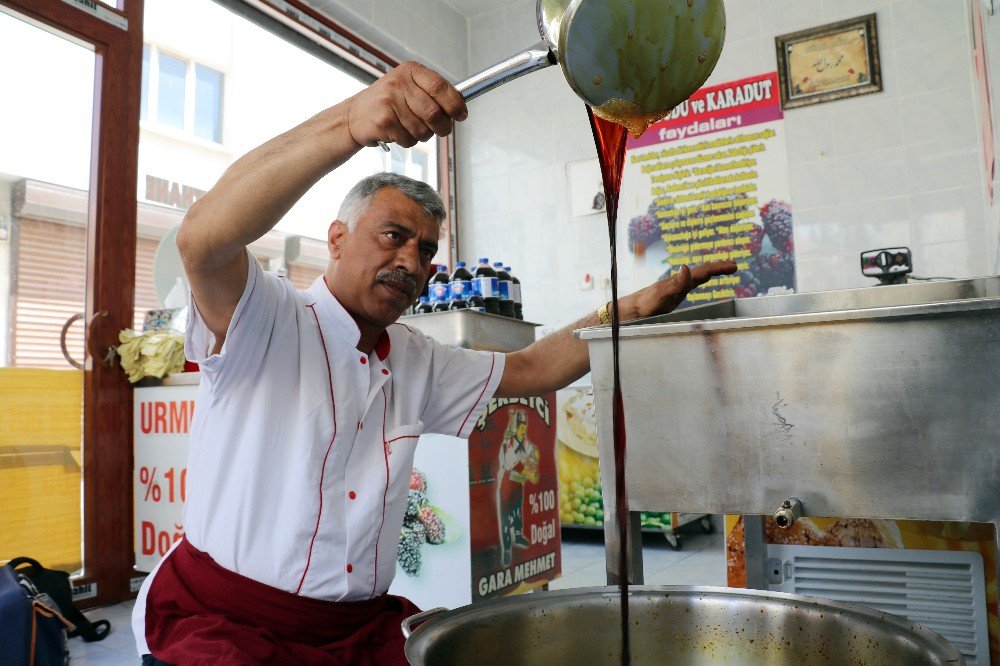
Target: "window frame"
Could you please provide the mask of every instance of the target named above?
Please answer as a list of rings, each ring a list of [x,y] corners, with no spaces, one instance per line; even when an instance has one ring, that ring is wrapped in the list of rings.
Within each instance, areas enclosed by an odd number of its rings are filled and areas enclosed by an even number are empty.
[[[145,100],[140,99],[140,107],[145,117],[141,119],[140,125],[142,129],[169,135],[190,142],[204,143],[218,148],[224,146],[225,133],[224,112],[226,80],[228,73],[225,69],[209,63],[197,61],[174,50],[153,42],[144,42],[143,46],[148,49],[149,54],[147,83],[143,87],[147,92]],[[165,55],[184,64],[184,86],[183,127],[178,127],[160,120],[160,55]],[[220,74],[219,99],[218,140],[199,136],[196,129],[197,99],[197,70],[199,66]]]

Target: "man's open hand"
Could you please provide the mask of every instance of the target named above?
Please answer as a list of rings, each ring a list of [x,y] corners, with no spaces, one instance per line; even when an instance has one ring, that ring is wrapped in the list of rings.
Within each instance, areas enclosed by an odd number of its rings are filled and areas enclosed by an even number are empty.
[[[620,299],[621,315],[622,320],[641,318],[669,313],[682,302],[690,291],[717,276],[736,273],[737,264],[732,261],[702,263],[691,269],[685,266],[668,278],[664,278],[641,290]]]

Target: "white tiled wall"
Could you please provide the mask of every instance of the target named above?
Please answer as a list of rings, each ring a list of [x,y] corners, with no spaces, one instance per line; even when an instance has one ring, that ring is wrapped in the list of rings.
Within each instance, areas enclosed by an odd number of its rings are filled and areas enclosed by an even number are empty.
[[[728,40],[711,84],[776,69],[773,36],[872,12],[877,12],[884,92],[787,112],[786,122],[800,289],[815,290],[861,286],[871,283],[860,276],[858,255],[861,250],[893,245],[912,247],[917,274],[963,277],[993,273],[999,215],[990,213],[982,170],[967,0],[728,0]],[[487,255],[508,261],[524,285],[526,318],[552,326],[566,324],[608,299],[602,288],[581,292],[577,283],[586,272],[601,277],[608,274],[607,225],[600,216],[571,219],[566,190],[566,163],[596,156],[582,103],[570,91],[555,67],[506,85],[472,103],[470,118],[458,131],[460,257]],[[536,42],[535,0],[516,0],[469,19],[469,66],[473,72]],[[990,25],[1000,37],[999,16]],[[1000,78],[1000,59],[992,70]]]
[[[309,4],[328,15],[400,61],[414,59],[437,69],[453,80],[464,78],[468,72],[468,22],[464,15],[442,0],[306,0]]]

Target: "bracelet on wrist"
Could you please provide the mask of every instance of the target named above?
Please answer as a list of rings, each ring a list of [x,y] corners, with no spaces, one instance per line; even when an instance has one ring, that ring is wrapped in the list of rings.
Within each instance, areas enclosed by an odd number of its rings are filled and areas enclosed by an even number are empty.
[[[602,306],[597,312],[598,317],[602,325],[608,325],[612,323],[611,314],[610,316],[609,308],[610,302]]]

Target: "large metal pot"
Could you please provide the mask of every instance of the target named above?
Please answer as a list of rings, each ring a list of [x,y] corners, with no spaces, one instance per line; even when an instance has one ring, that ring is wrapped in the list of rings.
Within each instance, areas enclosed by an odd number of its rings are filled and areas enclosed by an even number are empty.
[[[633,664],[668,664],[678,666],[693,664],[765,664],[882,666],[965,664],[961,653],[943,637],[909,620],[864,607],[790,594],[712,587],[637,586],[630,588],[631,651]],[[403,623],[406,657],[413,666],[485,665],[620,665],[620,601],[616,587],[597,587],[531,594],[488,601],[450,611],[439,609],[412,617]]]

